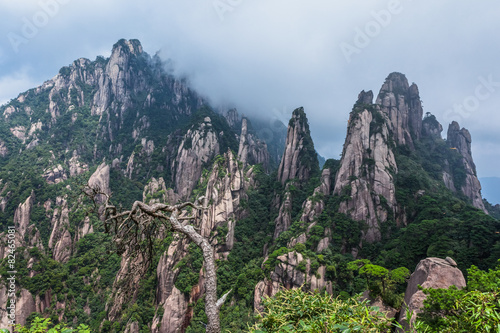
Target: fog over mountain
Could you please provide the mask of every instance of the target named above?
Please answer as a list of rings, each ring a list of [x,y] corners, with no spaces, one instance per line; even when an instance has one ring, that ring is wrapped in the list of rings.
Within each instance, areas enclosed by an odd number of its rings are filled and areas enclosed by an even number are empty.
[[[497,166],[500,161],[500,143],[498,107],[500,100],[499,48],[494,33],[500,29],[496,14],[500,9],[500,3],[491,0],[480,3],[443,1],[436,3],[424,3],[406,0],[342,2],[316,1],[314,5],[304,2],[229,1],[225,0],[179,2],[158,0],[146,3],[112,0],[104,3],[93,0],[82,2],[63,0],[29,0],[20,2],[4,1],[0,4],[2,38],[0,42],[0,104],[8,101],[20,92],[40,84],[57,73],[60,67],[82,56],[93,60],[99,54],[109,56],[109,46],[121,38],[138,38],[146,51],[153,54],[158,50],[164,59],[171,59],[176,73],[188,76],[193,87],[210,98],[214,104],[236,106],[241,113],[268,116],[286,123],[295,107],[303,106],[308,115],[312,136],[321,155],[338,158],[341,151],[348,114],[360,90],[376,90],[388,73],[395,71],[405,73],[409,80],[418,83],[425,111],[434,114],[445,127],[453,120],[470,130],[474,138],[472,145],[478,173],[481,177],[500,176]],[[268,133],[273,131],[273,123],[269,122]]]

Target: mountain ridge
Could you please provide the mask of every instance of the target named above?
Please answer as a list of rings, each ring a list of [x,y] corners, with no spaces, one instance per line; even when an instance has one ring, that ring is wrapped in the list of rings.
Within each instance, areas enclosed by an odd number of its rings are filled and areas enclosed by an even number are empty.
[[[119,40],[114,46],[110,58],[78,59],[39,87],[28,90],[0,109],[0,218],[4,234],[7,225],[17,226],[16,246],[24,250],[19,255],[20,275],[19,322],[25,323],[32,312],[85,324],[103,332],[137,331],[170,332],[179,329],[191,332],[202,330],[204,277],[199,249],[164,229],[157,241],[156,257],[141,271],[134,271],[131,249],[118,254],[97,215],[78,189],[87,182],[98,186],[126,208],[134,201],[175,203],[205,196],[211,208],[192,222],[213,244],[219,268],[217,273],[221,292],[232,289],[230,305],[223,308],[224,327],[238,331],[253,321],[253,310],[261,308],[261,295],[273,296],[282,286],[326,290],[332,294],[354,294],[362,283],[348,273],[347,262],[364,257],[392,269],[401,266],[410,267],[426,256],[454,256],[462,269],[472,264],[489,268],[498,254],[500,222],[487,214],[471,154],[471,134],[454,122],[448,128],[448,140],[441,139],[442,126],[430,112],[424,117],[417,84],[410,85],[402,73],[390,73],[375,100],[373,92],[361,91],[349,117],[341,160],[328,159],[320,171],[305,109],[295,108],[283,137],[270,142],[260,139],[249,118],[240,116],[236,110],[218,113],[183,80],[166,73],[159,58],[147,56],[138,40]],[[282,158],[278,164],[273,153],[282,141]],[[0,258],[7,256],[2,247]]]

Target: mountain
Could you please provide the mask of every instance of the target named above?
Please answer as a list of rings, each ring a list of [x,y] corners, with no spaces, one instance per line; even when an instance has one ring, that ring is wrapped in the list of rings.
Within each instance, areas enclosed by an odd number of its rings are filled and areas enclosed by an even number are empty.
[[[350,113],[341,160],[328,159],[320,169],[305,108],[294,109],[287,127],[267,137],[262,129],[265,120],[240,116],[236,109],[215,111],[201,95],[190,88],[187,80],[173,76],[157,56],[148,56],[138,40],[121,40],[114,44],[110,58],[78,59],[42,85],[22,93],[0,109],[0,239],[7,240],[8,226],[15,226],[17,287],[17,323],[27,323],[37,314],[74,324],[85,323],[97,332],[203,332],[206,321],[204,310],[205,274],[201,249],[165,227],[157,230],[150,262],[135,249],[114,243],[99,215],[103,212],[82,193],[83,183],[97,187],[119,206],[130,207],[134,201],[174,204],[204,196],[209,206],[206,211],[196,214],[192,224],[212,243],[217,264],[218,296],[231,289],[228,300],[221,310],[222,328],[239,332],[255,321],[254,310],[262,309],[262,295],[273,296],[281,287],[325,290],[331,294],[346,297],[366,290],[365,279],[348,268],[355,259],[366,259],[392,270],[403,266],[411,270],[426,256],[453,257],[462,270],[473,264],[483,269],[492,267],[500,255],[500,221],[485,212],[491,207],[483,203],[471,150],[471,134],[453,121],[449,126],[446,140],[441,139],[442,126],[432,114],[423,112],[418,87],[400,73],[389,74],[375,99],[372,91],[361,91]],[[6,264],[0,270],[4,283],[0,295],[1,303],[6,305]],[[403,298],[400,293],[384,300],[395,308]],[[8,259],[7,243],[0,247],[0,258]],[[1,311],[0,324],[7,325],[7,316]]]

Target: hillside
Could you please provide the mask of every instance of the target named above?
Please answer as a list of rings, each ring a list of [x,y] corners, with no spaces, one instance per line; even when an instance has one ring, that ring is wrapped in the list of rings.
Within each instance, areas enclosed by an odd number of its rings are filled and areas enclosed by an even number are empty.
[[[114,203],[128,208],[136,200],[174,204],[204,196],[210,207],[191,222],[214,245],[217,264],[218,296],[232,290],[221,312],[222,328],[237,332],[255,323],[254,311],[262,309],[261,296],[274,296],[281,287],[326,290],[329,294],[347,297],[366,290],[364,279],[347,268],[355,259],[367,259],[392,271],[405,266],[410,272],[425,257],[453,257],[462,271],[474,264],[482,269],[494,267],[500,255],[500,221],[486,212],[471,150],[471,133],[456,122],[449,123],[446,141],[441,138],[443,127],[433,115],[423,110],[418,88],[401,73],[389,73],[378,94],[362,91],[349,114],[346,137],[340,160],[328,159],[320,169],[305,108],[294,109],[282,138],[275,135],[270,143],[258,137],[259,120],[240,116],[235,109],[218,112],[183,79],[172,76],[158,57],[146,54],[138,40],[121,40],[114,44],[110,58],[78,59],[40,86],[22,93],[0,109],[0,239],[6,243],[7,226],[16,226],[17,313],[18,323],[27,323],[37,314],[76,325],[84,322],[97,332],[204,332],[204,270],[201,250],[185,238],[163,228],[155,241],[153,259],[144,266],[132,247],[119,251],[104,227],[100,213],[82,192],[83,184],[92,184],[111,196]],[[404,294],[404,285],[400,285],[385,302],[399,310]],[[0,250],[4,283],[8,272],[6,244]],[[0,326],[8,325],[6,316],[2,311]],[[3,305],[7,288],[0,290]]]

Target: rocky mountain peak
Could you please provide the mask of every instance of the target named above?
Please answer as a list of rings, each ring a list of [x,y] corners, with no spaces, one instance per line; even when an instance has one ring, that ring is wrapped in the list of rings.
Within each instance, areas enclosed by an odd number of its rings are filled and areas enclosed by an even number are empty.
[[[241,130],[239,146],[238,153],[238,160],[242,162],[244,166],[258,164],[262,164],[263,169],[267,172],[269,169],[269,162],[270,158],[266,143],[260,140],[248,130],[251,125],[247,118],[242,118],[241,123]]]
[[[310,133],[308,121],[304,110],[301,106],[294,111],[288,125],[287,138],[286,137],[285,149],[278,171],[278,179],[282,184],[291,179],[297,178],[301,181],[306,181],[310,178],[312,174],[319,172],[319,166],[315,149]]]
[[[118,42],[113,45],[112,54],[128,54],[139,55],[143,53],[143,49],[141,44],[139,40],[135,39],[128,40],[124,39],[120,39]]]
[[[443,129],[442,125],[437,121],[436,117],[428,112],[427,112],[422,122],[422,136],[425,137],[441,138],[441,133]]]
[[[465,172],[465,178],[461,184],[446,184],[450,189],[457,188],[461,188],[462,192],[470,199],[472,200],[472,204],[477,208],[482,210],[487,213],[482,200],[481,189],[480,183],[477,177],[476,168],[472,158],[471,145],[472,139],[469,131],[464,128],[460,128],[460,126],[455,120],[448,126],[447,137],[447,142],[450,149],[456,150],[462,157],[462,161]]]
[[[376,104],[379,104],[383,113],[388,117],[389,121],[388,125],[393,134],[394,141],[398,144],[403,145],[408,145],[413,149],[413,141],[418,140],[421,136],[423,111],[418,88],[416,84],[409,85],[405,75],[400,73],[394,72],[389,75],[382,86],[376,100]]]
[[[409,87],[409,84],[407,79],[405,75],[401,73],[397,72],[394,72],[389,74],[385,81],[385,82],[380,91],[391,92],[399,93],[408,91]]]
[[[393,174],[398,172],[393,150],[388,145],[390,133],[387,119],[377,105],[363,103],[370,100],[370,94],[362,91],[350,115],[345,143],[340,165],[335,181],[334,193],[346,198],[340,204],[339,211],[358,221],[367,221],[368,229],[363,237],[369,242],[373,242],[379,240],[381,236],[380,229],[380,224],[386,221],[390,215],[394,214],[396,207],[395,188]]]
[[[448,127],[447,136],[447,141],[450,147],[456,148],[463,157],[472,159],[471,154],[471,143],[472,141],[470,133],[467,129],[461,128],[457,121],[453,121]],[[473,167],[475,172],[475,165],[472,163]]]
[[[363,90],[359,93],[358,98],[356,104],[372,104],[373,102],[373,93],[370,89],[368,92],[365,92],[365,90]]]

